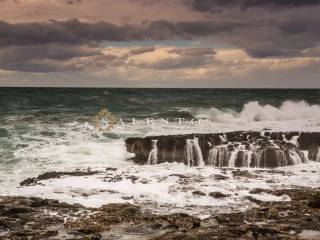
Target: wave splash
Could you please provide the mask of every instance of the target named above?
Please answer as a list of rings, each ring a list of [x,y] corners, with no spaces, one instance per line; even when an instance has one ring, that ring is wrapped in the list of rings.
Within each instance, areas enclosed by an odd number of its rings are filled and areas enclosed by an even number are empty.
[[[230,109],[219,110],[218,108],[203,109],[196,111],[195,114],[198,118],[208,118],[214,122],[227,122],[258,121],[281,121],[311,119],[320,119],[320,105],[314,104],[313,106],[305,101],[285,101],[278,107],[273,106],[268,104],[264,105],[261,104],[257,101],[250,101],[244,105],[242,110],[240,113]]]

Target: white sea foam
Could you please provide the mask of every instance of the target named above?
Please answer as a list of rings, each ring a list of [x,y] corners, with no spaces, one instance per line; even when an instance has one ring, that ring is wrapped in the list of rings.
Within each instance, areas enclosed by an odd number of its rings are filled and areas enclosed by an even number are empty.
[[[13,138],[16,143],[27,143],[27,147],[17,149],[14,153],[15,163],[8,163],[7,168],[1,168],[0,173],[1,186],[8,191],[17,186],[19,182],[29,177],[33,177],[44,172],[51,171],[71,171],[79,168],[83,169],[87,168],[91,168],[95,169],[127,164],[132,164],[125,159],[133,156],[126,151],[125,143],[123,138],[117,139],[104,138],[94,127],[87,123],[80,124],[74,121],[63,126],[50,126],[51,128],[45,125],[37,125],[33,126],[33,130],[24,134],[23,138],[29,140],[25,142],[18,138]],[[55,133],[64,133],[62,136],[48,137],[38,133],[47,129]]]
[[[273,131],[311,131],[320,132],[320,105],[316,104],[312,105],[304,101],[285,101],[278,107],[270,105],[263,105],[256,101],[251,101],[244,105],[242,111],[238,112],[230,109],[205,108],[195,109],[196,110],[188,109],[198,118],[210,119],[211,126],[205,129],[210,130],[214,132],[220,131],[251,130],[260,130],[267,129]]]
[[[253,121],[261,121],[266,120],[281,121],[285,120],[308,119],[320,119],[320,105],[311,105],[304,101],[295,102],[291,101],[287,101],[283,102],[279,108],[269,105],[261,105],[256,101],[254,102],[250,102],[245,105],[241,113],[241,117]]]
[[[314,162],[307,164],[283,167],[279,173],[262,169],[244,169],[257,176],[257,178],[233,177],[230,169],[220,169],[207,166],[203,167],[191,168],[182,164],[172,163],[159,164],[155,166],[147,165],[142,166],[130,165],[123,165],[115,171],[110,171],[92,176],[76,177],[63,177],[40,182],[44,185],[16,188],[9,193],[12,194],[52,198],[73,203],[79,203],[86,206],[95,207],[114,202],[128,202],[140,205],[152,211],[169,212],[185,212],[198,215],[206,215],[215,212],[222,212],[234,209],[245,209],[253,204],[245,199],[250,196],[263,201],[290,201],[289,197],[285,195],[281,196],[275,196],[271,194],[249,194],[250,190],[257,188],[270,189],[280,189],[301,186],[314,188],[320,186],[320,163]],[[210,196],[209,192],[219,192],[229,195],[225,198],[219,199]],[[227,180],[216,180],[215,174],[227,176]],[[201,196],[193,194],[194,191],[202,191],[206,196]]]
[[[274,106],[270,105],[262,105],[257,101],[251,101],[244,105],[242,111],[238,113],[230,109],[220,110],[216,108],[204,109],[199,109],[195,111],[197,117],[204,118],[210,118],[214,122],[236,122],[245,120],[248,121],[279,121],[309,119],[320,119],[320,106],[315,104],[316,105],[311,105],[304,101],[284,101],[278,108]]]

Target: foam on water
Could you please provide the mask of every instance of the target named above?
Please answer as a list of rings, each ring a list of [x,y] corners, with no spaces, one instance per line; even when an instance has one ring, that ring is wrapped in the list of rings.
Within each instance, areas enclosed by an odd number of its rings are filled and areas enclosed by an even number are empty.
[[[156,166],[147,165],[141,166],[129,165],[123,166],[115,171],[109,171],[92,176],[78,177],[63,177],[56,179],[41,181],[42,185],[17,188],[11,194],[54,198],[72,203],[79,203],[86,206],[95,207],[114,202],[128,202],[140,205],[152,211],[169,212],[184,212],[199,215],[204,215],[216,212],[245,209],[253,204],[245,199],[250,196],[263,201],[290,201],[289,196],[275,196],[271,194],[249,194],[250,190],[257,188],[268,189],[280,189],[300,186],[309,187],[318,187],[320,183],[320,163],[315,162],[309,164],[284,167],[276,171],[270,171],[263,169],[243,169],[256,176],[252,178],[240,177],[233,177],[232,170],[207,167],[190,168],[182,164],[172,163],[160,164]],[[210,196],[210,192],[220,192],[228,196],[221,199]],[[217,180],[216,175],[225,176],[226,180]],[[201,191],[205,195],[195,195],[194,191]]]
[[[76,122],[71,122],[62,127],[51,125],[50,132],[55,133],[64,133],[60,136],[56,134],[53,137],[39,134],[39,132],[43,132],[48,127],[44,125],[37,125],[33,126],[33,131],[23,134],[23,139],[29,139],[24,143],[21,138],[14,138],[15,144],[26,143],[26,147],[20,148],[14,151],[13,156],[14,161],[6,163],[9,169],[0,169],[0,179],[2,179],[2,186],[8,191],[14,187],[18,186],[19,182],[29,177],[33,177],[41,173],[48,171],[71,171],[78,168],[83,169],[89,168],[96,169],[127,164],[132,164],[125,160],[133,155],[127,153],[124,138],[116,139],[105,138],[88,123],[80,124]]]

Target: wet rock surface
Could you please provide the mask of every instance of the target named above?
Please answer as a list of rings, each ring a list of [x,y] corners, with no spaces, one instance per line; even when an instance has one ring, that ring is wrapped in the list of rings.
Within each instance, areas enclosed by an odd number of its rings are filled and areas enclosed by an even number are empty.
[[[87,170],[89,171],[80,171],[62,172],[57,172],[55,171],[51,172],[47,172],[43,174],[40,174],[38,177],[25,179],[25,180],[20,183],[20,186],[27,186],[39,184],[37,183],[42,180],[46,180],[50,179],[59,178],[63,176],[87,176],[94,175],[100,173],[97,171],[93,171]]]
[[[144,211],[140,207],[127,203],[108,204],[98,208],[86,208],[77,204],[73,205],[48,199],[4,196],[0,198],[0,239],[123,239],[156,239],[160,240],[183,239],[278,239],[303,239],[304,233],[314,233],[320,230],[320,218],[319,199],[320,189],[298,188],[294,189],[273,190],[255,189],[251,191],[252,195],[264,192],[277,196],[285,194],[291,197],[291,202],[273,202],[257,201],[254,207],[243,212],[235,211],[228,213],[215,214],[203,220],[184,213],[175,213],[164,215],[159,215]],[[224,197],[221,193],[211,194],[215,196]]]
[[[214,198],[225,198],[229,196],[230,195],[219,192],[213,192],[209,193],[209,197],[210,196]]]
[[[145,210],[160,214],[164,214],[182,212],[202,218],[209,215],[232,211],[236,209],[245,209],[261,201],[287,201],[293,198],[294,190],[289,193],[279,191],[285,188],[297,188],[297,184],[305,188],[319,187],[320,183],[319,173],[320,167],[319,163],[306,164],[278,169],[245,169],[204,167],[187,167],[180,164],[170,164],[166,163],[155,166],[146,165],[142,166],[130,165],[126,168],[114,168],[110,167],[98,170],[97,174],[92,174],[96,171],[78,170],[73,173],[46,173],[32,179],[36,179],[36,184],[24,185],[17,188],[14,195],[23,196],[33,196],[51,198],[70,203],[78,203],[90,207],[99,207],[108,203],[129,203],[140,207]],[[302,196],[302,192],[297,192],[298,196]],[[40,181],[42,176],[46,177]]]
[[[307,162],[306,156],[313,161],[320,161],[320,133],[316,132],[312,133],[286,132],[243,132],[242,131],[225,133],[175,135],[161,136],[150,136],[143,138],[130,138],[126,139],[126,143],[127,151],[136,155],[131,159],[138,164],[150,164],[150,153],[153,153],[152,160],[152,164],[157,164],[165,162],[173,162],[184,163],[191,166],[204,164],[219,167],[248,167],[271,168],[298,164]],[[307,156],[302,152],[307,151]],[[192,154],[190,157],[190,148]]]

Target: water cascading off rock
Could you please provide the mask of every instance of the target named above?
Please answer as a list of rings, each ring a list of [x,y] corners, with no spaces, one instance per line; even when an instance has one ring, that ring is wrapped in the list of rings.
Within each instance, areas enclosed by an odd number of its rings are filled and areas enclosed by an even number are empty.
[[[198,134],[159,136],[148,137],[144,138],[130,138],[126,139],[127,151],[135,154],[133,161],[138,164],[157,164],[165,162],[174,162],[183,163],[189,166],[195,166],[210,165],[216,167],[248,167],[271,168],[305,163],[309,160],[315,161],[319,161],[320,137],[320,133],[309,133],[289,132],[285,133],[279,132],[231,132],[220,134]]]

